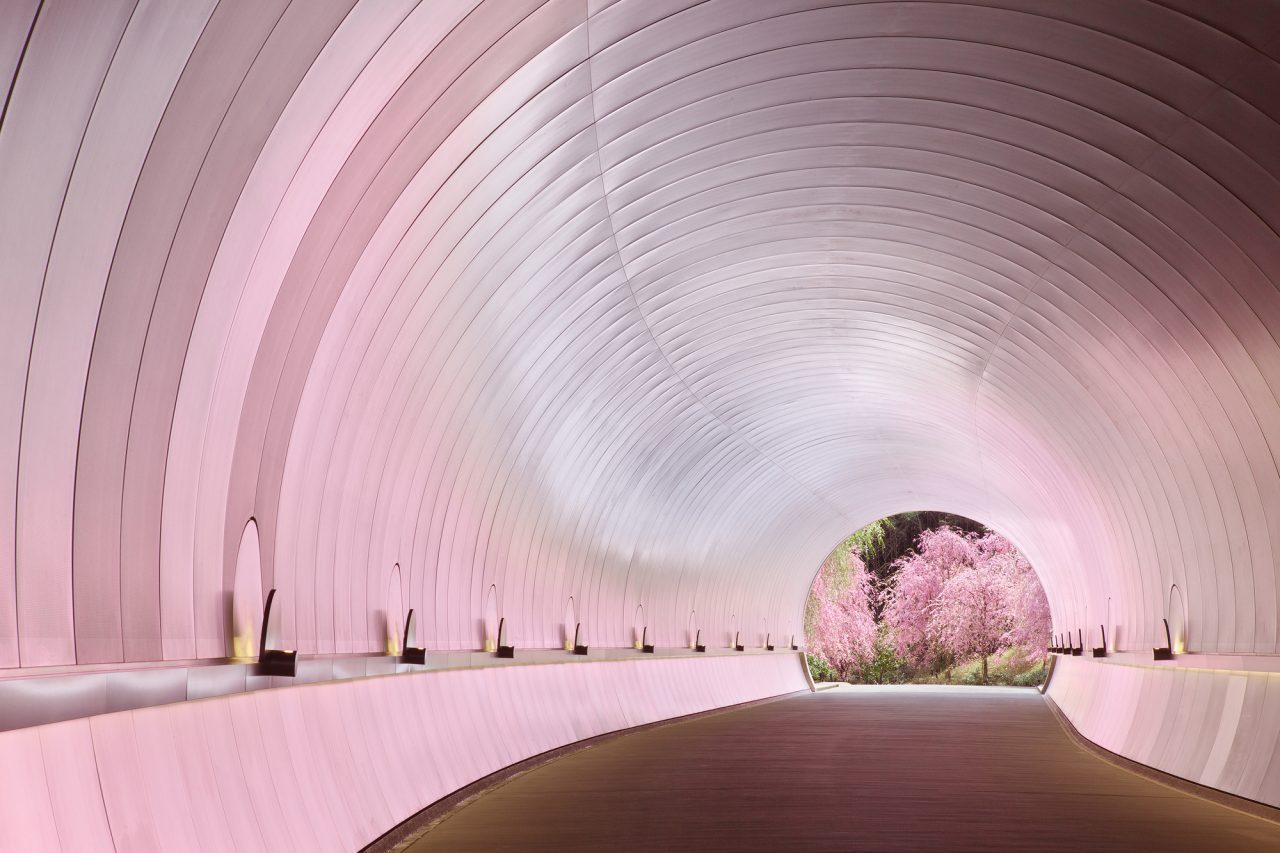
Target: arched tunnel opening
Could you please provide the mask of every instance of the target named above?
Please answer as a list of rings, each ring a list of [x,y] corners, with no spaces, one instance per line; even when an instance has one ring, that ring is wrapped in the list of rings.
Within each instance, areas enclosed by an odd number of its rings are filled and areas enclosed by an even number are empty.
[[[661,737],[646,776],[738,741],[763,748],[698,779],[684,806],[646,800],[642,813],[682,815],[614,847],[714,848],[696,820],[736,801],[757,803],[738,847],[849,849],[859,823],[787,822],[749,791],[815,790],[787,772],[786,729],[844,724],[827,760],[884,765],[886,743],[925,742],[885,726],[915,720],[896,696],[961,717],[992,715],[1055,739],[1063,784],[1106,821],[1052,821],[1052,830],[1088,848],[1148,837],[1184,850],[1215,837],[1266,850],[1280,788],[1280,112],[1280,12],[1274,2],[933,0],[8,0],[0,6],[0,842],[0,850],[357,850],[493,774],[603,736],[622,753]],[[882,516],[938,507],[998,529],[1036,568],[1052,617],[1047,683],[996,708],[983,692],[813,690],[803,659],[805,598],[831,545]],[[1050,797],[1052,769],[958,753],[956,776]],[[522,843],[606,847],[611,825],[580,818],[563,837],[540,805]],[[924,747],[906,753],[898,795],[941,813]],[[1183,788],[1129,819],[1118,805],[1146,798],[1109,761]],[[461,815],[506,808],[486,793],[419,840],[464,849]],[[595,748],[539,764],[521,783],[564,791],[552,777]],[[591,795],[617,812],[628,795],[601,776]],[[906,846],[946,845],[923,820]]]
[[[805,604],[804,633],[806,660],[811,679],[820,683],[970,683],[1042,686],[1046,672],[1046,655],[1062,646],[1053,638],[1051,608],[1034,568],[1011,541],[977,521],[940,512],[909,512],[879,519],[842,540],[827,556],[815,576]]]

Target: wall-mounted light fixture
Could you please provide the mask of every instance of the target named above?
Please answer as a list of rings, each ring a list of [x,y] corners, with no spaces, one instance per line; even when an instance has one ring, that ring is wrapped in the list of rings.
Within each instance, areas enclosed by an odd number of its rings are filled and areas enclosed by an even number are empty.
[[[698,629],[695,634],[694,647],[693,651],[700,653],[706,653],[706,646],[700,642],[700,629]]]
[[[1074,656],[1082,656],[1084,647],[1082,629],[1078,629],[1077,643],[1071,650],[1071,654]]]
[[[655,654],[655,646],[647,642],[647,625],[643,629],[641,643],[641,649],[642,653]]]
[[[1101,639],[1102,643],[1100,647],[1094,647],[1092,650],[1092,656],[1095,658],[1103,658],[1107,656],[1107,645],[1105,625],[1100,625]]]
[[[793,651],[799,651],[798,647],[795,641],[795,635],[793,634],[790,641],[790,649]]]
[[[733,647],[735,651],[741,652],[745,651],[744,646],[739,642],[739,636],[738,632],[735,632],[734,641]]]
[[[765,649],[768,651],[774,651],[775,649],[774,645],[771,642],[771,634],[767,634],[765,642]]]
[[[1172,625],[1167,625],[1166,630],[1169,647],[1175,657],[1187,651],[1188,633],[1189,628],[1188,617],[1184,595],[1178,584],[1174,583],[1170,586],[1165,612],[1172,621]]]
[[[588,656],[588,646],[580,643],[580,639],[581,627],[580,623],[576,623],[574,636],[572,653],[576,655]]]
[[[497,637],[497,642],[496,657],[509,659],[514,658],[514,646],[507,643],[507,638],[505,626],[505,617],[501,617],[499,623]]]
[[[259,655],[257,670],[257,675],[289,677],[296,677],[297,652],[293,650],[272,649],[268,647],[270,635],[272,610],[276,589],[272,588],[269,592],[264,606]]]
[[[497,652],[498,634],[498,609],[496,585],[491,584],[486,594],[481,625],[483,632],[482,638],[483,642],[483,650],[488,653],[493,653]]]
[[[416,647],[412,644],[416,641],[416,632],[415,613],[414,609],[410,608],[406,617],[404,636],[400,659],[402,663],[409,664],[425,665],[426,648]]]
[[[576,609],[574,603],[574,598],[570,596],[567,602],[563,626],[564,630],[563,647],[566,652],[573,653],[577,644],[580,625],[576,618]],[[575,625],[572,638],[569,635],[569,625]]]
[[[1166,637],[1166,644],[1162,647],[1153,648],[1153,659],[1159,661],[1165,661],[1172,660],[1174,656],[1170,631],[1167,619],[1162,619],[1163,626]]]

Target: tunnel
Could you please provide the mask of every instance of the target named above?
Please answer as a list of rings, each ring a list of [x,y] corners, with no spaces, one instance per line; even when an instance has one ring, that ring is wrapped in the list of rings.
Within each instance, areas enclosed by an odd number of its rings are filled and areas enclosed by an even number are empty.
[[[1263,806],[1280,807],[1280,13],[1274,2],[977,0],[973,3],[805,0],[6,0],[0,11],[0,818],[0,850],[359,849],[434,802],[503,768],[589,737],[810,689],[802,656],[804,601],[821,561],[849,532],[890,513],[924,509],[963,514],[1003,532],[1037,568],[1056,632],[1101,655],[1057,655],[1044,696],[1085,741],[1133,763]]]

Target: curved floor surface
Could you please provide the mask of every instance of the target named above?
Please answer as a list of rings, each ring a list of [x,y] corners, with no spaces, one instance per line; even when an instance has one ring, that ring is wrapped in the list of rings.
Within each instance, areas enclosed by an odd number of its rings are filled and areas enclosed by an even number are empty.
[[[633,733],[566,756],[517,777],[459,809],[408,848],[412,852],[514,850],[1088,850],[1234,851],[1280,850],[1280,826],[1157,784],[1099,759],[1072,743],[1038,692],[1003,688],[836,688]]]

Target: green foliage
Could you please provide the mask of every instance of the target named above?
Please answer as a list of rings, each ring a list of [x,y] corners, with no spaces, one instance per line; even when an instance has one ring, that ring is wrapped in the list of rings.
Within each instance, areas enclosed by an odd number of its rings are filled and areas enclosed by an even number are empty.
[[[981,657],[959,662],[939,661],[936,665],[921,669],[914,669],[894,652],[892,644],[883,635],[878,638],[873,656],[844,677],[822,658],[811,654],[806,655],[814,682],[844,682],[856,684],[939,684],[982,685]],[[1020,649],[1008,649],[990,658],[987,685],[1038,687],[1043,683],[1046,669],[1043,660],[1025,661]]]
[[[855,572],[850,556],[859,556],[865,560],[867,553],[874,553],[885,545],[885,531],[889,529],[890,519],[880,519],[857,531],[837,545],[824,563],[824,567],[830,566],[828,577],[828,591],[832,598],[839,598],[854,579]],[[816,625],[819,602],[811,593],[805,605],[804,626],[806,636],[813,636]]]
[[[899,684],[907,681],[910,673],[906,661],[897,655],[883,625],[878,632],[873,655],[857,672],[857,677],[862,683],[875,684]]]
[[[1021,686],[1039,686],[1043,681],[1045,673],[1044,661],[1040,659],[1026,660],[1024,649],[1010,648],[988,658],[988,685]],[[919,671],[912,680],[912,683],[982,685],[981,658],[976,657],[935,671]]]
[[[856,541],[861,549],[862,557],[871,575],[883,584],[893,573],[893,564],[914,549],[919,535],[925,531],[949,526],[966,533],[973,532],[983,533],[987,530],[984,525],[964,517],[942,512],[924,511],[902,513],[880,519],[857,532],[849,539]]]
[[[841,680],[838,674],[829,666],[825,660],[819,657],[806,653],[806,657],[812,679],[815,683],[820,682],[829,682]]]
[[[857,549],[853,536],[839,544],[827,560],[832,570],[830,576],[830,589],[832,594],[837,596],[844,591],[852,580],[853,575],[850,557]]]
[[[867,525],[854,533],[841,544],[843,548],[857,552],[865,562],[874,559],[882,553],[886,546],[886,533],[890,529],[892,522],[891,518],[882,518]]]
[[[1015,686],[1025,686],[1038,687],[1042,685],[1044,681],[1046,672],[1044,663],[1042,662],[1022,672],[1011,676],[1009,683]]]
[[[882,626],[877,633],[873,654],[843,675],[824,658],[811,654],[806,655],[814,681],[844,681],[857,684],[897,684],[909,682],[913,674],[907,663],[895,653],[891,640]]]

